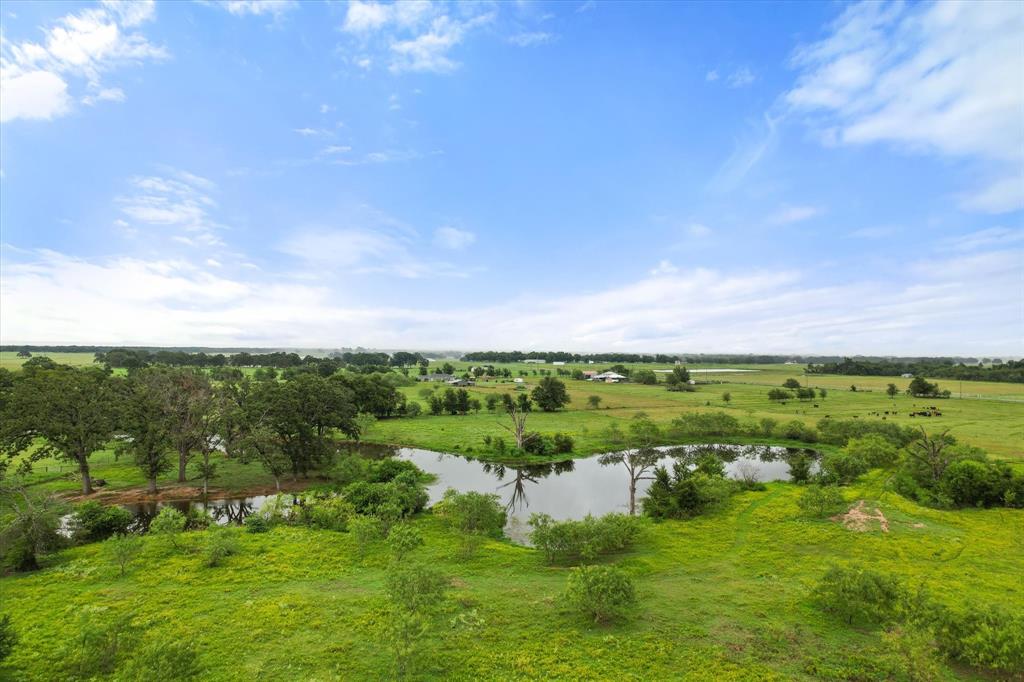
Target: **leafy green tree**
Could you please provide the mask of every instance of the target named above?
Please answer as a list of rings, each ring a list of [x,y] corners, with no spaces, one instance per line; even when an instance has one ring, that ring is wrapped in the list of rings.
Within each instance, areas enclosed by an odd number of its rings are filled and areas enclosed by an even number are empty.
[[[120,572],[120,576],[124,576],[127,567],[138,555],[141,551],[143,544],[142,538],[133,534],[119,534],[111,537],[105,541],[104,547],[112,562],[119,567]]]
[[[95,501],[90,501],[77,506],[70,520],[69,527],[75,540],[82,542],[88,542],[104,540],[114,535],[127,533],[134,516],[125,508],[114,505],[104,505]]]
[[[897,461],[899,454],[898,448],[888,439],[878,434],[870,433],[860,438],[851,438],[844,449],[848,453],[865,461],[870,467],[887,468],[893,466]]]
[[[214,435],[209,427],[214,419],[214,393],[209,379],[205,373],[183,368],[162,369],[159,385],[162,392],[163,405],[173,449],[178,453],[177,471],[177,481],[184,484],[187,479],[187,466],[195,451],[199,450]]]
[[[894,399],[898,395],[899,391],[898,387],[893,383],[889,383],[886,389],[886,393],[890,399]]]
[[[732,398],[731,393],[727,391],[722,394],[722,399],[727,405],[731,402]]]
[[[799,389],[801,386],[800,382],[794,378],[787,378],[782,385],[783,388],[792,389]]]
[[[185,516],[175,508],[168,506],[163,506],[149,524],[149,533],[155,536],[165,537],[174,549],[180,549],[178,542],[179,535],[184,532],[187,520]]]
[[[541,410],[548,412],[556,411],[569,403],[571,399],[568,393],[564,382],[554,377],[548,376],[541,378],[538,384],[531,393],[531,397]]]
[[[773,388],[768,391],[768,400],[775,402],[781,402],[794,398],[793,394],[789,391],[777,388]]]
[[[31,460],[53,457],[77,464],[81,478],[82,493],[87,495],[93,492],[89,463],[90,456],[107,445],[117,431],[120,381],[99,368],[72,368],[51,364],[37,369],[24,371],[13,379],[0,404],[0,451],[9,458],[31,450]],[[49,358],[38,357],[28,363]]]
[[[868,463],[861,457],[844,449],[837,452],[826,453],[821,460],[821,470],[819,476],[822,482],[841,485],[848,485],[868,471]]]
[[[602,400],[601,396],[597,395],[591,395],[587,397],[588,406],[592,409],[598,409]]]
[[[675,366],[670,373],[666,375],[666,383],[668,391],[684,391],[688,389],[691,377],[689,372],[684,366]]]
[[[636,591],[633,579],[621,569],[614,566],[591,565],[574,568],[570,573],[564,598],[574,607],[598,623],[603,623],[625,617],[636,604]]]
[[[407,556],[424,544],[424,541],[419,531],[413,526],[407,523],[399,523],[393,526],[388,534],[386,542],[394,562],[399,563],[403,562]]]
[[[129,454],[147,479],[149,492],[154,495],[157,491],[157,478],[172,468],[170,455],[174,442],[166,409],[166,374],[159,368],[144,368],[129,376],[121,424],[121,430],[127,438],[119,443],[120,451]]]

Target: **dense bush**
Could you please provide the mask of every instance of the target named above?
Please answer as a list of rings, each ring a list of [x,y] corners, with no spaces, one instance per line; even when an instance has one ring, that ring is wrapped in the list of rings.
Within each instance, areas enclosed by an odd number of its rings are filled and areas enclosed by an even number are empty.
[[[320,495],[306,495],[302,497],[294,515],[298,521],[314,528],[343,532],[347,530],[349,520],[356,514],[353,504],[338,494],[322,494]]]
[[[361,514],[386,515],[397,512],[399,516],[407,516],[421,511],[425,506],[429,498],[425,488],[421,481],[408,472],[397,475],[393,480],[386,482],[375,482],[359,481],[346,487],[343,494],[345,499],[353,506],[356,512]]]
[[[815,458],[810,454],[803,451],[787,454],[785,460],[789,467],[789,475],[792,482],[799,483],[804,483],[808,481],[811,475],[812,468]]]
[[[843,619],[849,624],[856,622],[873,625],[884,624],[896,621],[901,615],[901,609],[905,596],[905,591],[901,583],[895,578],[864,567],[837,567],[828,570],[817,586],[815,596],[819,604],[827,611]]]
[[[738,419],[724,412],[710,412],[706,413],[695,413],[685,414],[672,421],[671,435],[678,437],[697,437],[730,436],[739,435],[743,430]]]
[[[473,492],[460,493],[453,489],[447,489],[443,498],[434,508],[435,512],[449,524],[463,532],[498,537],[502,535],[507,518],[505,508],[500,504],[498,495]]]
[[[417,480],[422,478],[426,475],[411,461],[398,459],[390,457],[369,464],[365,480],[372,482],[388,482],[393,480],[401,474],[405,473],[412,474]]]
[[[719,475],[712,475],[699,471],[692,471],[682,463],[676,462],[671,475],[665,467],[658,467],[655,471],[655,477],[643,502],[643,510],[646,516],[662,519],[669,518],[684,519],[696,516],[722,506],[737,489],[737,484]]]
[[[897,463],[899,456],[899,449],[892,441],[876,433],[871,433],[862,437],[850,438],[844,449],[848,454],[861,458],[870,468],[889,468]]]
[[[576,561],[589,561],[607,553],[628,549],[635,541],[641,529],[637,518],[618,513],[611,513],[598,518],[589,515],[581,520],[556,521],[547,514],[532,514],[528,524],[533,528],[529,539],[535,547],[543,552],[548,563]]]
[[[916,438],[917,434],[912,427],[902,427],[892,422],[879,420],[857,419],[835,419],[826,417],[818,421],[816,425],[821,442],[842,446],[847,444],[851,438],[863,438],[871,434],[879,435],[898,447],[902,447]]]
[[[636,602],[636,592],[633,579],[619,568],[612,566],[583,566],[572,569],[568,578],[566,591],[564,597],[568,603],[598,623],[606,622],[624,617]]]
[[[1024,474],[1015,475],[1008,465],[970,460],[961,460],[951,463],[945,470],[939,484],[939,489],[956,506],[977,506],[981,507],[1004,506],[1024,506]]]
[[[973,606],[963,610],[940,609],[933,625],[940,650],[950,657],[975,667],[1013,674],[1024,674],[1024,614],[1011,612],[997,606],[992,605],[984,607]]]
[[[267,518],[259,514],[251,514],[244,519],[243,524],[246,530],[250,533],[264,533],[270,531],[271,525]]]
[[[560,433],[556,433],[553,437],[553,450],[555,454],[564,454],[571,453],[574,448],[574,441],[572,437],[568,435]]]
[[[774,433],[776,437],[810,443],[818,442],[819,436],[815,429],[798,420],[791,420],[777,426]]]
[[[8,657],[18,641],[18,636],[13,628],[9,614],[4,614],[0,619],[0,664]]]
[[[837,452],[829,452],[822,456],[819,478],[824,484],[848,485],[868,471],[868,464],[859,456],[844,449]]]
[[[74,538],[80,542],[88,542],[104,540],[116,534],[126,534],[133,520],[133,515],[128,510],[116,505],[107,506],[95,501],[89,501],[77,506],[71,520],[71,531]]]
[[[845,505],[845,501],[838,487],[831,485],[819,485],[815,484],[807,487],[796,503],[803,514],[810,517],[820,518],[837,513],[842,510]]]

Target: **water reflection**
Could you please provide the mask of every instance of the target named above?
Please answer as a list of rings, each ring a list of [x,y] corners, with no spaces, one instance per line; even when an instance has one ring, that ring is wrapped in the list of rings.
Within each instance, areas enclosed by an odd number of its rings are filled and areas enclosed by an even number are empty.
[[[410,448],[395,448],[361,445],[350,448],[353,454],[377,459],[392,456],[411,461],[436,477],[428,487],[430,504],[438,502],[448,488],[497,494],[505,506],[509,520],[506,533],[514,539],[522,539],[526,533],[526,522],[532,513],[546,513],[557,519],[580,518],[588,514],[600,515],[610,512],[629,512],[631,496],[637,504],[650,486],[650,476],[640,476],[635,482],[616,456],[627,452],[552,463],[521,465],[487,463],[455,455]],[[671,466],[676,462],[693,467],[710,455],[720,462],[729,477],[766,481],[789,480],[791,470],[812,472],[817,466],[818,454],[812,450],[764,446],[712,445],[689,445],[647,449],[655,466]],[[170,505],[185,514],[205,509],[217,524],[239,523],[262,506],[268,495],[203,501],[174,501],[125,505],[135,516],[134,530],[145,531],[162,506]]]

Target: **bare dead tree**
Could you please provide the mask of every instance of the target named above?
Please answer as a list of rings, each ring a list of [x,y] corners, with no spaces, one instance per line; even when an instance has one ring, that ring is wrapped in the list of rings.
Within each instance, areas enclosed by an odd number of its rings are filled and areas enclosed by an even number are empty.
[[[938,481],[952,461],[953,455],[946,450],[947,446],[953,444],[953,439],[948,436],[948,428],[936,437],[929,437],[925,429],[921,426],[921,437],[908,445],[906,449],[907,455],[924,465],[930,472],[934,481]]]
[[[506,407],[507,413],[513,425],[500,424],[502,427],[509,431],[513,435],[517,448],[522,449],[526,433],[526,423],[528,412],[523,410],[515,402],[510,402]]]

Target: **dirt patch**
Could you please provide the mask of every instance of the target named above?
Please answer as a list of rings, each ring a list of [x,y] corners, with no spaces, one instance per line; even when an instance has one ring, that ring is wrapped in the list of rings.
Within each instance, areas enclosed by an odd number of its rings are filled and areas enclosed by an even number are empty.
[[[880,509],[867,507],[865,500],[860,500],[845,513],[831,517],[831,520],[842,523],[846,529],[856,532],[866,532],[875,530],[874,523],[878,523],[878,529],[885,533],[889,533],[889,522]]]
[[[100,489],[88,496],[80,494],[65,495],[64,499],[73,502],[92,500],[105,504],[130,504],[152,502],[199,500],[203,498],[201,487],[182,485],[161,486],[155,494],[150,494],[146,488],[131,488],[111,490]],[[265,484],[236,489],[230,489],[209,487],[207,498],[212,499],[241,498],[276,494],[279,490],[272,484]],[[298,492],[323,481],[316,479],[304,479],[296,481],[284,481],[281,485],[280,492]]]

